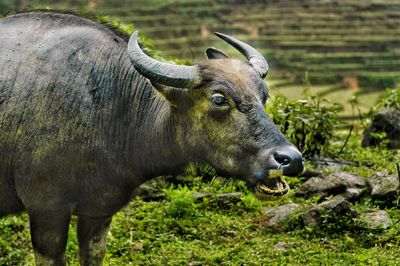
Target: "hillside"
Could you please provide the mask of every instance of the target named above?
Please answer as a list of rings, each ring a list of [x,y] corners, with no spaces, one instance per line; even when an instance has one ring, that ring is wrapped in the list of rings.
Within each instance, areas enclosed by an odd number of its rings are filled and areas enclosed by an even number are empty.
[[[92,12],[96,15],[107,16],[125,23],[132,23],[141,32],[141,36],[151,37],[154,48],[164,56],[169,56],[191,61],[204,60],[205,47],[212,46],[225,50],[231,55],[241,57],[235,50],[213,35],[213,30],[230,34],[253,45],[267,57],[271,67],[267,81],[273,93],[280,92],[291,98],[301,98],[304,87],[302,84],[307,76],[307,84],[312,83],[311,92],[344,105],[341,116],[356,117],[354,106],[349,103],[356,98],[361,112],[367,112],[384,91],[384,87],[394,87],[400,80],[400,42],[398,25],[400,25],[400,2],[393,0],[347,0],[343,1],[323,0],[304,0],[300,1],[288,0],[160,0],[92,0],[88,1],[74,0],[30,0],[27,10],[42,9],[71,10],[81,13]],[[6,14],[8,10],[18,10],[13,0],[0,0],[0,13]]]
[[[134,23],[144,34],[153,38],[154,45],[166,54],[196,60],[202,57],[204,48],[210,45],[227,49],[211,32],[218,31],[232,34],[258,48],[270,60],[274,70],[279,69],[280,76],[302,79],[306,70],[313,83],[330,83],[344,80],[344,82],[358,82],[363,86],[382,87],[394,85],[400,79],[400,52],[399,45],[400,1],[368,1],[364,0],[326,1],[311,0],[301,1],[286,0],[280,1],[256,0],[174,0],[165,1],[153,0],[124,1],[105,0],[97,7],[96,12],[121,18],[121,20]]]
[[[214,30],[234,35],[256,47],[269,59],[272,66],[270,78],[276,79],[283,78],[287,81],[303,81],[306,71],[311,82],[329,84],[340,82],[349,88],[365,88],[382,89],[388,86],[392,87],[400,81],[400,40],[399,36],[400,14],[400,2],[395,0],[304,0],[300,1],[288,0],[176,0],[137,0],[133,1],[107,0],[94,0],[88,1],[70,0],[66,1],[52,0],[40,1],[23,1],[29,3],[29,7],[82,11],[90,10],[96,14],[110,16],[135,25],[143,35],[151,37],[155,46],[166,55],[194,61],[200,60],[204,55],[204,47],[211,46],[224,49],[230,49],[213,35]],[[0,6],[2,13],[13,7],[10,0],[5,0]]]
[[[98,3],[93,13],[110,17],[109,22],[120,21],[134,23],[146,45],[153,43],[154,49],[148,49],[151,55],[158,58],[168,56],[196,61],[203,59],[204,48],[211,45],[226,50],[229,54],[243,58],[211,33],[216,30],[231,34],[253,45],[268,57],[272,70],[266,79],[272,96],[277,92],[302,100],[285,105],[273,98],[268,101],[267,110],[272,119],[280,118],[286,136],[304,140],[313,145],[303,146],[310,149],[322,144],[321,140],[327,139],[320,157],[305,161],[307,171],[300,176],[285,179],[291,188],[286,196],[269,201],[260,201],[253,192],[243,181],[220,178],[212,167],[196,164],[189,165],[181,175],[158,177],[135,192],[138,196],[114,216],[108,238],[104,265],[219,265],[399,265],[400,243],[400,187],[391,192],[392,187],[384,182],[400,179],[400,150],[390,150],[386,148],[385,134],[375,134],[382,142],[378,147],[361,147],[362,134],[371,116],[358,114],[369,110],[379,96],[383,94],[382,87],[399,81],[400,71],[399,63],[400,51],[397,25],[400,20],[400,1],[331,0],[269,0],[66,0],[30,0],[32,7],[87,12],[87,2]],[[0,265],[35,265],[27,212],[17,216],[12,215],[0,218]],[[67,265],[79,265],[77,230],[77,217],[74,216],[69,227],[67,249]],[[357,119],[349,129],[340,129],[344,122],[334,123],[335,109],[326,99],[344,104],[344,111],[339,115]],[[382,99],[379,106],[400,106],[400,87]],[[310,180],[322,184],[322,189],[306,195],[297,192],[308,186]],[[0,16],[13,8],[14,0],[0,0]],[[382,191],[372,186],[377,177],[384,180]],[[301,83],[306,71],[311,78],[312,87],[308,82]],[[342,183],[332,182],[338,171],[341,176]],[[121,30],[133,31],[131,25],[122,24]],[[376,197],[377,191],[386,193],[385,197]],[[291,208],[291,213],[277,212]],[[323,99],[315,98],[307,94],[315,94]],[[356,82],[360,82],[360,89],[355,89]],[[363,181],[349,185],[351,180]],[[305,223],[310,218],[317,223]]]

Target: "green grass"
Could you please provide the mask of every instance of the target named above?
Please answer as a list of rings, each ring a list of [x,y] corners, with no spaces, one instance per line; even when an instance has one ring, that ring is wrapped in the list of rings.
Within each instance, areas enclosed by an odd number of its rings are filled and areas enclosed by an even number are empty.
[[[203,182],[197,173],[193,181],[185,186],[165,188],[166,199],[156,202],[145,202],[138,197],[115,216],[109,233],[105,265],[185,265],[191,262],[197,262],[206,265],[348,265],[356,264],[383,265],[396,265],[400,246],[400,212],[396,203],[385,203],[385,207],[391,215],[395,223],[389,230],[378,232],[360,231],[342,223],[336,224],[326,223],[315,229],[304,228],[300,226],[289,224],[282,230],[270,229],[266,228],[261,211],[263,206],[275,206],[290,202],[294,202],[305,205],[315,204],[317,199],[313,198],[306,200],[295,197],[293,191],[288,196],[273,202],[262,202],[255,198],[242,182],[224,182],[221,178]],[[395,174],[395,163],[400,161],[400,154],[380,147],[364,149],[360,147],[360,131],[357,126],[342,154],[338,155],[347,132],[343,131],[337,132],[328,153],[344,160],[349,160],[355,165],[349,166],[346,170],[368,177],[373,171],[386,169]],[[18,217],[12,216],[0,219],[0,265],[32,265],[34,260],[30,243],[28,220],[27,214]],[[192,195],[196,192],[223,193],[240,191],[244,194],[239,202],[221,204],[211,199],[200,202],[195,202]],[[352,98],[357,92],[335,88],[336,84],[327,86],[311,86],[309,92],[326,96],[335,101]],[[272,95],[278,91],[296,98],[302,98],[303,86],[285,85],[286,80],[273,80],[270,84]],[[76,219],[74,218],[70,228],[67,248],[69,265],[77,265]],[[366,199],[355,204],[355,208],[360,212],[378,209],[382,203]],[[359,94],[360,110],[367,110],[378,92]],[[288,180],[294,190],[303,181],[299,178]]]
[[[395,1],[364,1],[346,0],[336,4],[310,0],[303,2],[283,1],[263,3],[251,1],[242,1],[238,4],[231,1],[211,0],[194,1],[190,0],[173,0],[165,1],[157,0],[126,2],[106,0],[98,2],[96,13],[120,18],[123,22],[133,22],[142,33],[153,38],[155,47],[168,56],[177,56],[196,61],[203,58],[205,46],[215,46],[227,49],[226,45],[219,45],[220,41],[212,36],[202,37],[202,27],[207,27],[208,32],[217,31],[225,32],[251,44],[270,57],[271,69],[279,70],[284,74],[290,72],[292,77],[301,82],[304,70],[309,70],[313,83],[340,83],[344,76],[357,75],[362,86],[381,90],[388,86],[394,86],[399,80],[398,47],[400,43],[397,37],[398,31],[400,4]],[[58,8],[86,9],[86,4],[78,1],[42,1],[36,0],[31,3]],[[259,35],[253,34],[256,27]]]
[[[226,182],[218,178],[208,182],[195,175],[192,182],[182,186],[165,188],[166,199],[155,202],[146,202],[137,198],[115,216],[109,233],[105,265],[186,265],[191,262],[198,262],[204,265],[397,265],[400,252],[400,213],[398,201],[380,202],[366,198],[354,204],[359,213],[384,208],[391,214],[394,224],[389,230],[376,232],[361,231],[343,223],[334,224],[326,223],[315,229],[305,228],[289,222],[283,230],[267,229],[261,211],[262,207],[294,202],[305,205],[314,205],[318,199],[313,198],[306,200],[295,197],[293,191],[287,197],[271,202],[262,202],[255,198],[242,182]],[[318,64],[340,58],[340,63],[354,63],[348,60],[370,60],[384,64],[398,57],[390,57],[393,52],[398,56],[399,50],[392,47],[386,51],[374,45],[394,37],[398,30],[389,26],[398,22],[397,18],[392,16],[400,7],[396,1],[374,1],[374,5],[368,1],[342,1],[343,6],[337,8],[321,6],[318,1],[310,1],[315,4],[313,11],[294,5],[292,1],[280,1],[280,7],[272,6],[262,9],[258,6],[245,6],[239,9],[233,8],[243,23],[231,18],[232,27],[220,26],[227,32],[245,29],[248,22],[263,20],[264,30],[271,34],[275,32],[279,37],[254,39],[242,35],[245,40],[255,41],[258,47],[273,48],[288,55],[279,54],[271,61],[290,60],[291,53],[300,52],[299,58],[292,62],[299,62],[303,56],[305,62],[316,59]],[[178,55],[188,39],[192,40],[190,50],[202,54],[207,45],[216,43],[222,48],[227,48],[213,37],[212,41],[199,38],[200,33],[192,28],[194,22],[203,25],[219,23],[221,17],[203,16],[204,6],[215,2],[211,0],[200,1],[194,0],[169,1],[151,0],[153,6],[136,11],[149,12],[162,9],[172,3],[169,7],[178,10],[189,10],[194,3],[199,3],[196,11],[199,17],[188,16],[192,26],[179,28],[185,20],[173,22],[172,17],[144,18],[135,17],[136,21],[145,24],[137,26],[154,34],[158,34],[152,25],[166,23],[164,29],[175,33],[165,33],[176,37],[180,32],[186,37],[175,41],[174,45],[161,47],[169,41],[154,41],[157,49],[166,49]],[[396,172],[395,162],[400,162],[400,153],[382,148],[360,148],[360,142],[364,122],[357,122],[349,143],[338,155],[348,131],[337,131],[327,154],[354,163],[345,170],[367,177],[377,170],[388,170],[392,173]],[[0,219],[0,265],[33,265],[34,259],[30,242],[28,218],[25,214]],[[368,111],[382,92],[356,91],[346,90],[340,83],[340,74],[309,73],[312,82],[314,78],[324,81],[333,79],[330,85],[311,86],[309,93],[314,93],[335,102],[343,102],[345,107],[341,115],[358,115],[358,108],[362,112]],[[369,19],[382,18],[383,15],[368,15],[371,10],[381,8],[389,18],[378,22],[360,23],[353,27],[353,23],[311,22],[307,17],[323,18],[325,13],[341,14],[347,12],[354,13],[355,8],[364,8],[366,12],[355,14]],[[288,79],[274,79],[269,82],[272,94],[280,92],[294,99],[304,98],[303,87]],[[195,192],[223,193],[230,192],[243,192],[242,200],[229,204],[220,204],[211,199],[196,203],[191,195]],[[348,36],[334,43],[327,41],[310,42],[306,45],[299,38],[291,37],[283,41],[283,46],[279,44],[281,35],[295,36],[304,34],[327,35],[332,39],[331,32]],[[400,77],[399,71],[377,73],[365,70],[359,71],[361,82],[382,82]],[[134,18],[129,6],[119,7],[119,2],[105,0],[105,6],[98,9],[103,12],[118,14],[128,21]],[[72,220],[67,248],[69,265],[77,265],[76,219]],[[282,7],[286,8],[288,18],[298,13],[304,23],[298,30],[292,22],[282,22]],[[250,10],[265,10],[270,13],[250,17],[246,8]],[[303,181],[299,177],[288,180],[294,190]],[[377,30],[382,34],[381,40],[371,39]],[[365,37],[353,36],[355,28],[361,34],[369,34]],[[268,76],[280,77],[275,67]],[[349,103],[356,96],[359,104],[354,107]],[[59,3],[58,8],[65,8],[71,5]],[[300,71],[296,74],[300,80],[305,74]],[[213,12],[225,9],[217,5]],[[350,39],[357,41],[353,46],[348,44]],[[186,30],[194,30],[192,35],[186,34]],[[330,48],[323,54],[316,51]],[[229,24],[229,17],[225,16],[225,23]],[[136,1],[141,5],[148,1]]]
[[[398,265],[398,255],[400,251],[400,211],[395,201],[384,203],[367,198],[355,203],[354,207],[359,213],[385,208],[390,214],[394,223],[388,230],[371,232],[354,228],[347,222],[332,223],[324,222],[317,228],[304,228],[291,221],[280,230],[267,228],[261,212],[263,206],[275,206],[294,201],[305,206],[315,205],[317,198],[305,199],[295,197],[293,190],[288,196],[275,201],[258,201],[242,182],[236,181],[227,182],[220,178],[204,181],[195,173],[184,186],[168,187],[164,190],[166,197],[163,201],[145,202],[138,197],[114,217],[108,239],[105,265],[186,265],[191,262],[198,262],[204,265]],[[10,216],[0,220],[0,265],[33,265],[32,250],[29,241],[29,229],[27,215],[18,216]],[[400,162],[400,153],[381,148],[360,148],[360,131],[355,131],[339,158],[359,165],[347,167],[348,171],[368,177],[373,171],[386,169],[395,174],[395,162]],[[195,202],[192,195],[196,192],[221,193],[242,192],[243,196],[237,203],[219,203],[211,199]],[[70,228],[68,244],[68,265],[77,265],[77,238],[76,240],[75,218]],[[342,145],[347,132],[338,130],[330,148],[332,154],[337,154]],[[288,181],[293,189],[299,186],[301,179],[293,178]]]

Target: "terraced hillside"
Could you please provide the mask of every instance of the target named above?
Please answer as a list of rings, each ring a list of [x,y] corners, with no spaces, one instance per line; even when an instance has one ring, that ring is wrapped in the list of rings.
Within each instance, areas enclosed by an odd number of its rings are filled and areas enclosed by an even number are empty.
[[[277,1],[269,0],[171,0],[167,1],[153,0],[141,0],[129,1],[105,0],[95,11],[116,16],[125,21],[132,22],[145,34],[153,38],[155,46],[166,54],[195,60],[203,56],[203,47],[210,45],[221,47],[221,43],[212,34],[213,30],[232,34],[254,45],[268,57],[275,69],[279,68],[281,74],[301,80],[307,70],[312,83],[329,83],[343,80],[352,83],[348,86],[358,86],[354,83],[360,82],[362,86],[368,85],[376,87],[392,86],[400,80],[400,2],[396,0],[346,0],[336,1],[306,0],[302,1],[286,0]]]
[[[333,83],[342,82],[349,87],[367,87],[380,89],[387,86],[394,86],[400,79],[400,1],[396,0],[279,0],[106,0],[91,0],[98,5],[93,9],[96,14],[107,15],[132,23],[145,35],[152,37],[154,46],[165,54],[196,61],[203,56],[205,47],[210,45],[225,49],[230,49],[215,37],[211,32],[219,31],[233,35],[257,47],[270,60],[272,67],[270,77],[276,78],[283,77],[287,80],[301,80],[307,71],[312,83]],[[73,0],[63,1],[57,0],[39,1],[32,0],[31,4],[38,8],[37,2],[41,2],[40,6],[63,9],[78,9],[86,6],[86,1]]]

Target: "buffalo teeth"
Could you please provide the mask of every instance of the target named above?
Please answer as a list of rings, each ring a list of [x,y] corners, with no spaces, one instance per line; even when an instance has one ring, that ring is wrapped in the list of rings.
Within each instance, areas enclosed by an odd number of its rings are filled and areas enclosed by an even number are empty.
[[[289,190],[289,187],[285,181],[282,180],[278,183],[277,188],[278,189],[272,189],[263,184],[260,184],[259,187],[260,192],[264,193],[263,194],[279,196],[286,194]]]

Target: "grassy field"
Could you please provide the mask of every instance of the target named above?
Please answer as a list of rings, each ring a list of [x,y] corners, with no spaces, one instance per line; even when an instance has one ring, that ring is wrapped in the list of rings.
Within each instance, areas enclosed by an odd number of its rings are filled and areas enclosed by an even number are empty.
[[[266,80],[272,97],[277,94],[282,94],[291,99],[302,99],[306,98],[307,94],[314,94],[333,103],[340,103],[343,108],[339,113],[339,116],[343,118],[349,117],[353,117],[353,119],[358,119],[360,113],[368,112],[375,103],[386,92],[377,90],[368,91],[356,90],[352,90],[345,87],[340,83],[325,85],[311,85],[307,90],[304,84],[298,84],[290,82],[289,83],[285,80],[279,79]]]
[[[400,18],[400,4],[395,1],[341,1],[340,4],[310,0],[306,1],[223,1],[219,0],[185,1],[174,0],[163,2],[152,0],[150,5],[139,2],[133,5],[126,3],[123,7],[115,5],[114,0],[106,0],[96,11],[102,14],[115,15],[124,21],[133,23],[146,34],[154,39],[154,44],[167,55],[182,56],[191,59],[198,60],[203,57],[205,46],[210,45],[227,49],[226,45],[221,44],[211,35],[213,31],[226,32],[254,45],[259,49],[271,60],[273,68],[290,72],[298,82],[307,70],[310,74],[310,78],[313,83],[328,83],[340,81],[347,76],[356,76],[362,87],[373,87],[377,89],[387,86],[392,86],[399,81],[399,39],[395,37]],[[382,73],[392,73],[382,77]],[[380,73],[379,78],[375,73]]]
[[[217,30],[238,36],[252,44],[269,58],[272,69],[266,80],[272,96],[281,93],[292,99],[300,99],[312,94],[343,104],[342,117],[357,117],[359,113],[367,112],[383,93],[384,86],[398,80],[400,55],[398,33],[400,4],[393,0],[356,1],[350,0],[340,1],[340,6],[335,6],[334,1],[326,5],[319,1],[272,1],[267,5],[260,5],[260,1],[254,0],[252,6],[246,1],[210,0],[146,0],[126,1],[105,0],[98,3],[96,14],[109,15],[124,22],[132,22],[145,35],[152,37],[154,46],[166,55],[194,61],[203,56],[204,49],[211,45],[226,50],[232,55],[239,57],[238,53],[215,38],[210,32]],[[161,178],[157,181],[165,197],[158,201],[146,201],[137,197],[114,217],[111,230],[108,236],[107,252],[104,265],[399,265],[400,243],[400,221],[399,198],[386,202],[365,198],[354,203],[354,208],[361,212],[384,209],[391,215],[393,224],[388,230],[374,231],[362,230],[354,226],[353,221],[345,218],[337,223],[324,222],[317,228],[304,227],[292,221],[279,229],[271,229],[266,226],[262,208],[293,202],[306,206],[317,204],[318,198],[303,199],[295,196],[294,191],[304,180],[298,177],[287,180],[293,189],[288,196],[274,201],[260,201],[239,181],[227,181],[219,177],[207,178],[199,171],[188,171],[185,175],[186,182],[177,186]],[[355,163],[344,170],[366,177],[379,170],[386,170],[396,174],[396,163],[400,162],[400,153],[380,147],[363,149],[360,145],[364,122],[356,121],[349,143],[339,155],[348,131],[336,130],[326,155]],[[34,259],[30,242],[28,216],[24,214],[0,219],[0,265],[34,265]],[[197,192],[217,193],[242,192],[240,200],[233,202],[218,202],[211,200],[196,201],[192,195]],[[80,10],[83,6],[80,1],[31,1],[36,7]],[[76,219],[70,227],[67,249],[69,265],[78,265],[77,258]],[[343,82],[346,77],[355,77],[359,88],[351,88]]]
[[[400,212],[398,203],[399,199],[389,202],[374,201],[367,198],[354,203],[354,208],[359,212],[385,209],[391,216],[394,224],[387,230],[374,231],[362,230],[353,226],[351,220],[345,218],[337,223],[324,222],[316,228],[309,228],[289,223],[280,229],[271,229],[266,226],[262,210],[265,206],[275,206],[286,203],[293,202],[306,206],[314,205],[319,198],[304,199],[295,197],[293,192],[303,181],[299,178],[287,179],[293,189],[288,196],[275,201],[260,201],[239,181],[227,181],[221,178],[203,180],[193,171],[188,171],[184,180],[188,180],[184,185],[174,186],[161,178],[157,181],[165,196],[164,200],[147,202],[139,198],[135,199],[114,217],[108,241],[105,265],[334,265],[398,265],[400,248]],[[33,265],[34,258],[31,250],[27,215],[11,216],[0,220],[0,265]],[[377,148],[361,149],[359,136],[353,135],[340,158],[362,164],[367,162],[369,166],[347,167],[345,170],[367,177],[376,170],[386,169],[395,173],[395,161],[400,162],[400,156],[398,152]],[[192,195],[196,192],[218,193],[243,192],[242,197],[236,202],[219,202],[211,200],[195,201]],[[68,265],[77,265],[77,245],[75,219],[70,227],[68,246]],[[336,153],[341,146],[346,132],[338,132],[330,151]]]
[[[81,11],[92,10],[95,14],[110,16],[126,23],[133,23],[143,34],[152,38],[156,47],[168,56],[177,56],[183,59],[197,61],[204,58],[204,50],[208,45],[230,50],[228,46],[213,36],[212,32],[218,31],[233,35],[257,47],[270,60],[272,68],[284,76],[289,72],[292,79],[300,82],[305,71],[309,71],[311,83],[316,84],[327,84],[341,82],[348,77],[355,77],[361,89],[370,88],[381,90],[388,86],[392,87],[400,81],[400,43],[398,26],[400,22],[400,2],[393,0],[371,0],[319,1],[315,0],[299,1],[290,0],[276,1],[252,0],[170,0],[166,1],[152,0],[119,1],[115,0],[92,1],[98,4],[93,8],[88,8],[87,1],[71,0],[64,1],[30,0],[31,7]]]

